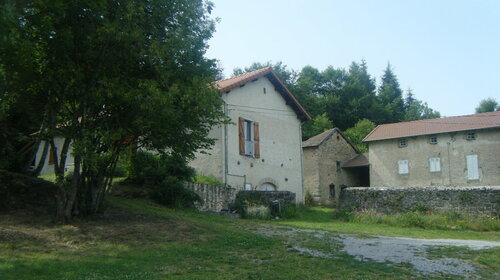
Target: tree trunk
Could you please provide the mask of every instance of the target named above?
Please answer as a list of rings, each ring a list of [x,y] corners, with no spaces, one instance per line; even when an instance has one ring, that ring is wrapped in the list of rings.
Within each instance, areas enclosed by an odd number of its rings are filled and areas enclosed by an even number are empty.
[[[58,173],[64,175],[67,157],[67,155],[69,148],[71,140],[72,139],[66,138],[65,138],[61,151],[60,155],[60,159],[58,169],[59,167]]]
[[[49,143],[48,141],[45,141],[44,147],[40,158],[35,170],[33,172],[34,175],[37,176],[39,175],[43,168],[45,164],[46,158],[48,153]]]

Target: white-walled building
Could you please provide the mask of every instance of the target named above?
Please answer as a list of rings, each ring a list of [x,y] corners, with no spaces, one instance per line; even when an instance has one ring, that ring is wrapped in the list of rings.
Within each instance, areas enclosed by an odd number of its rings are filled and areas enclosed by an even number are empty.
[[[311,119],[308,114],[271,69],[267,67],[225,80],[217,81],[217,85],[224,103],[224,112],[230,119],[232,123],[215,127],[211,130],[209,137],[216,139],[214,146],[209,150],[197,154],[196,159],[189,164],[196,169],[198,174],[211,175],[226,184],[238,189],[265,190],[282,190],[294,192],[298,201],[303,201],[303,164],[301,132],[301,122]]]

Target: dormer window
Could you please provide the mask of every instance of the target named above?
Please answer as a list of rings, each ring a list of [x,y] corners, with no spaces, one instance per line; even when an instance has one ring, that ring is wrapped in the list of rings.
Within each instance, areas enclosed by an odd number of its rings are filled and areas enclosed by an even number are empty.
[[[467,133],[466,139],[469,141],[477,139],[476,138],[476,134],[474,132],[471,132]]]
[[[432,144],[437,144],[438,142],[437,137],[435,136],[431,136],[429,139],[429,143]]]
[[[400,147],[398,148],[402,148],[407,147],[407,140],[405,139],[401,139],[403,140],[399,140],[398,146]]]

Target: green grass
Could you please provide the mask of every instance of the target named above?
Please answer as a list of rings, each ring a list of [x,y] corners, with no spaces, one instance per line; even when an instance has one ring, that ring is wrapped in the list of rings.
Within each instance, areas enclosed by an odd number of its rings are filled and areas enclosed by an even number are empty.
[[[440,238],[453,239],[476,240],[500,241],[500,232],[494,231],[481,232],[469,230],[424,229],[417,227],[403,227],[395,225],[361,222],[347,222],[337,221],[332,219],[333,209],[324,207],[312,207],[308,209],[304,208],[298,213],[296,218],[274,221],[272,222],[278,224],[304,228],[332,231],[342,233],[349,233],[375,235],[380,235],[402,237],[423,238],[427,239]]]
[[[391,265],[369,261],[359,262],[339,249],[338,244],[326,243],[321,240],[309,240],[305,235],[299,241],[312,248],[330,250],[334,258],[315,258],[290,250],[290,244],[282,237],[264,237],[243,229],[273,223],[346,232],[376,234],[380,231],[386,233],[397,228],[374,226],[375,230],[361,230],[363,225],[356,226],[332,221],[330,209],[320,208],[298,211],[296,219],[275,221],[238,220],[186,210],[167,209],[151,203],[119,198],[109,198],[110,209],[104,215],[97,218],[77,220],[71,225],[56,226],[39,217],[35,219],[30,216],[1,214],[0,219],[0,280],[43,279],[430,279],[447,279],[456,278],[445,275],[419,275],[407,265]],[[498,260],[494,253],[474,261],[485,262]],[[436,236],[443,237],[448,232],[436,230]],[[469,257],[478,258],[478,253],[473,251]],[[494,266],[487,269],[494,270],[498,268]]]
[[[218,179],[213,176],[209,175],[196,175],[193,179],[194,182],[196,183],[212,185],[217,186],[224,186],[224,184],[218,180]]]

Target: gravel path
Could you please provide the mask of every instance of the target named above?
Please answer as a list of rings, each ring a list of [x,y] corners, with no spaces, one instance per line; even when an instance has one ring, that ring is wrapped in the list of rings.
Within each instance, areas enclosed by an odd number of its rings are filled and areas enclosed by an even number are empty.
[[[429,249],[436,248],[454,246],[465,247],[470,250],[481,250],[496,247],[500,247],[500,242],[496,242],[469,240],[435,239],[421,239],[394,237],[378,236],[361,236],[353,234],[335,234],[327,231],[303,229],[289,227],[269,225],[264,225],[258,228],[248,229],[265,236],[279,236],[286,237],[292,249],[301,253],[320,258],[336,258],[334,252],[322,249],[313,248],[309,248],[300,243],[305,239],[310,238],[328,242],[335,242],[341,244],[340,248],[348,254],[354,256],[356,260],[363,261],[369,260],[384,263],[388,262],[397,264],[406,263],[411,264],[414,269],[424,274],[433,273],[442,273],[462,276],[468,278],[473,277],[477,269],[467,261],[453,258],[436,257],[430,258],[428,253]]]

